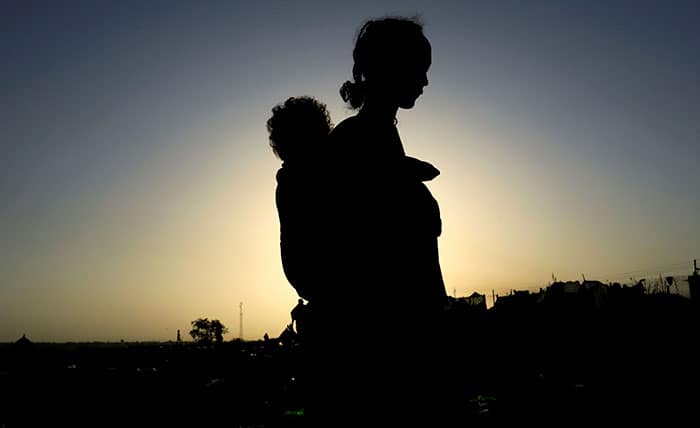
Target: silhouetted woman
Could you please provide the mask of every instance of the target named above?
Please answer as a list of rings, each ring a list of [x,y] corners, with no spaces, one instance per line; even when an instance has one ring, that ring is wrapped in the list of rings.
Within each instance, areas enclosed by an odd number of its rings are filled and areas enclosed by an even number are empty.
[[[325,236],[323,258],[319,259],[319,272],[328,280],[322,296],[311,302],[308,322],[309,342],[315,376],[312,398],[308,413],[318,426],[399,426],[437,420],[441,372],[436,336],[440,314],[447,300],[439,263],[437,239],[442,230],[438,205],[421,179],[403,172],[406,156],[396,125],[398,108],[411,109],[428,84],[427,73],[431,63],[431,47],[418,22],[400,17],[366,21],[358,34],[353,54],[353,79],[342,86],[341,95],[358,113],[340,123],[331,131],[326,172],[318,180],[323,181],[324,221],[317,224]]]

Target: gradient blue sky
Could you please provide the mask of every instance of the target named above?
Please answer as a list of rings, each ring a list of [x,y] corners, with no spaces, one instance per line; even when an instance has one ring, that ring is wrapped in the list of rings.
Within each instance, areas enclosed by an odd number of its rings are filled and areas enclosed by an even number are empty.
[[[399,113],[399,129],[408,152],[438,165],[443,174],[429,186],[441,205],[444,227],[440,250],[448,291],[459,295],[547,285],[552,273],[566,279],[627,280],[631,276],[689,273],[692,259],[698,257],[700,101],[700,7],[697,2],[593,1],[308,2],[10,1],[0,5],[0,152],[0,341],[12,341],[23,334],[40,341],[174,339],[176,330],[188,331],[189,321],[200,316],[221,319],[238,336],[238,302],[244,302],[246,339],[280,332],[297,297],[284,279],[279,260],[277,219],[274,204],[274,174],[279,163],[268,148],[265,122],[273,105],[291,95],[311,94],[328,104],[336,123],[351,114],[337,95],[339,85],[351,76],[353,37],[364,19],[390,14],[421,15],[434,52],[429,85],[413,110]]]

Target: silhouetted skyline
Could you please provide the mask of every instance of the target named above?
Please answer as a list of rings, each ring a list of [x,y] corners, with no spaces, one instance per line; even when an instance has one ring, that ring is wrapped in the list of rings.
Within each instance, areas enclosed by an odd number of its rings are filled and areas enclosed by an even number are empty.
[[[698,154],[700,112],[698,6],[693,2],[598,1],[565,6],[560,2],[379,2],[231,3],[121,2],[107,5],[77,2],[5,2],[0,17],[0,52],[3,56],[0,146],[0,341],[16,341],[24,332],[35,341],[172,339],[196,317],[212,317],[238,332],[238,303],[246,302],[246,334],[256,338],[285,325],[297,297],[284,278],[279,257],[273,174],[279,163],[270,155],[265,127],[271,106],[291,95],[312,95],[327,104],[335,123],[350,115],[337,91],[351,75],[353,37],[364,19],[390,14],[421,15],[434,52],[428,84],[414,111],[400,111],[398,128],[408,153],[432,162],[443,174],[428,185],[440,203],[444,231],[439,247],[447,291],[462,294],[544,285],[553,273],[561,279],[627,280],[611,276],[660,266],[686,274],[691,266],[678,263],[700,256],[700,241],[694,238],[700,213]]]

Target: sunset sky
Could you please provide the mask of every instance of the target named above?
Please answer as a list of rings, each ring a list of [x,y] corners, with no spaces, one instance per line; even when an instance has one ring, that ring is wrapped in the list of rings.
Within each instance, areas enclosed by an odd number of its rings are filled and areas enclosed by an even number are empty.
[[[692,258],[700,258],[700,25],[700,3],[691,1],[539,1],[319,1],[200,1],[4,1],[0,11],[0,342],[15,340],[24,333],[34,341],[174,340],[178,328],[185,337],[196,317],[219,318],[230,330],[226,340],[239,336],[239,302],[244,304],[244,338],[278,335],[287,323],[297,295],[283,276],[279,254],[279,226],[274,201],[275,173],[280,164],[268,146],[265,124],[273,105],[292,95],[312,95],[327,104],[336,123],[353,114],[341,101],[337,88],[351,77],[353,38],[365,19],[389,14],[420,15],[434,52],[428,86],[413,110],[399,112],[399,128],[407,153],[434,163],[443,173],[428,185],[440,204],[444,228],[439,247],[448,294],[489,293],[546,286],[551,278],[615,280],[691,272]]]

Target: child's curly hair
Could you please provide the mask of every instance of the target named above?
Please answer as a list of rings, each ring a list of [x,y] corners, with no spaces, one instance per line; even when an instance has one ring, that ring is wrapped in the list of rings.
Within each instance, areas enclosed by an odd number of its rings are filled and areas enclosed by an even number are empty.
[[[269,133],[270,146],[277,157],[284,161],[309,152],[318,143],[328,136],[333,126],[326,105],[309,96],[289,97],[284,103],[276,105],[272,110],[272,115],[267,122],[267,129]]]

